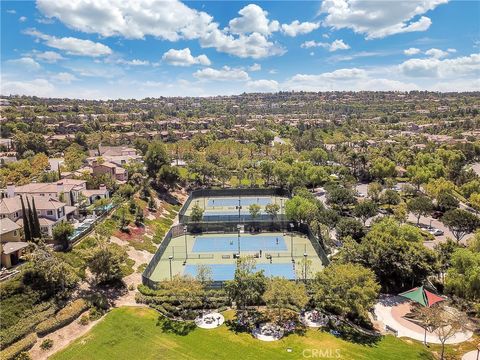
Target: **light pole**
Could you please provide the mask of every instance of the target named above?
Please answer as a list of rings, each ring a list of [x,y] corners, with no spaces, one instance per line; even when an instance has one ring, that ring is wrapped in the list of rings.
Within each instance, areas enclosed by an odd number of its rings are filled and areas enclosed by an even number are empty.
[[[294,225],[295,224],[291,223],[289,225],[291,233],[291,255],[292,259],[294,258],[293,245],[293,233]]]
[[[172,281],[172,264],[173,256],[171,255],[169,256],[169,260],[170,276],[170,281]]]
[[[184,232],[185,251],[185,262],[186,262],[188,258],[187,243],[187,232],[188,228],[186,224],[183,228]]]
[[[237,230],[238,236],[237,240],[238,248],[238,255],[240,256],[241,247],[240,246],[240,231],[241,227],[240,224],[237,224]]]
[[[238,202],[238,206],[235,207],[238,209],[238,221],[240,224],[241,220],[241,210],[242,208],[241,203],[241,199],[239,196]]]
[[[307,274],[306,275],[307,269],[307,254],[306,252],[302,255],[304,255],[304,281],[306,284],[306,280]]]
[[[280,209],[280,213],[282,219],[283,211],[283,199],[284,198],[280,197],[280,204],[281,202]]]

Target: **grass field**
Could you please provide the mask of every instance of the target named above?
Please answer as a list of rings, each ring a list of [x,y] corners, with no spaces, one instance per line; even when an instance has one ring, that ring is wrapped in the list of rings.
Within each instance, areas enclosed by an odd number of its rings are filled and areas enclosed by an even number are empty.
[[[291,335],[282,340],[271,343],[261,342],[244,333],[235,334],[224,325],[214,330],[197,329],[184,336],[163,332],[157,324],[158,312],[147,308],[124,307],[112,310],[107,316],[88,333],[60,352],[50,358],[55,360],[128,359],[175,359],[291,359],[316,358],[400,360],[411,359],[431,359],[430,355],[419,343],[407,342],[389,335],[374,345],[364,345],[351,343],[337,338],[327,333],[311,330],[307,331],[306,336]],[[232,312],[226,312],[226,318],[232,316]],[[312,357],[312,353],[325,355]],[[291,348],[292,352],[287,352],[286,348]],[[318,352],[311,352],[314,348]]]

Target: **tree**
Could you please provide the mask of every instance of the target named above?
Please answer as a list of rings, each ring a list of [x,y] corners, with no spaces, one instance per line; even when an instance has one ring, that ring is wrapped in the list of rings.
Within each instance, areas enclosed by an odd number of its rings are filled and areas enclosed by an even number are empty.
[[[447,192],[443,191],[445,192],[440,192],[437,196],[437,205],[440,210],[445,212],[446,211],[454,209],[458,207],[459,206],[459,202],[451,193]]]
[[[437,337],[441,344],[440,360],[444,360],[445,345],[446,341],[454,336],[459,332],[465,332],[469,330],[471,326],[470,325],[469,320],[465,314],[451,307],[448,307],[443,304],[439,304],[431,307],[424,307],[419,309],[419,318],[422,322],[426,330],[428,329]]]
[[[318,212],[318,207],[316,203],[310,199],[304,197],[299,195],[295,195],[294,197],[286,201],[285,206],[285,213],[288,219],[300,223],[307,223],[311,221],[315,217]]]
[[[34,237],[39,238],[41,238],[42,237],[40,224],[38,216],[38,212],[37,212],[35,203],[35,199],[36,198],[32,197],[32,211],[31,209],[33,220],[33,226],[30,227],[33,229],[33,233]]]
[[[382,203],[388,205],[390,209],[391,207],[391,206],[399,204],[401,200],[400,196],[396,191],[391,189],[388,189],[384,191],[380,197]]]
[[[68,263],[57,257],[53,250],[43,243],[33,245],[34,249],[27,257],[31,262],[26,271],[23,278],[24,283],[29,284],[33,287],[42,291],[48,296],[53,295],[63,297],[67,294],[69,290],[73,289],[79,281],[74,269]]]
[[[320,223],[325,225],[330,231],[334,229],[340,219],[340,216],[337,211],[327,208],[325,208],[320,210],[318,217],[318,219]]]
[[[31,241],[32,239],[31,227],[29,222],[29,218],[27,212],[25,208],[24,200],[22,195],[20,195],[21,205],[22,211],[22,215],[24,232],[25,240],[27,241]]]
[[[170,164],[170,160],[165,146],[161,141],[154,141],[149,144],[147,151],[145,155],[145,164],[147,173],[151,178],[155,178],[162,166]]]
[[[447,241],[439,243],[434,246],[434,249],[437,254],[438,261],[440,266],[440,274],[443,282],[444,280],[444,275],[448,268],[450,268],[452,255],[459,246],[455,241],[450,238],[447,238]]]
[[[359,221],[355,219],[347,217],[342,217],[336,226],[337,238],[340,240],[345,240],[348,236],[358,242],[365,236],[365,229],[363,224]]]
[[[366,201],[359,202],[355,207],[353,211],[355,217],[362,219],[363,225],[365,225],[367,220],[372,217],[376,215],[378,211],[378,207],[377,206],[373,201],[365,200]]]
[[[90,248],[85,254],[86,263],[89,269],[94,276],[97,284],[121,280],[123,276],[122,266],[123,266],[128,256],[125,249],[116,244],[109,243],[104,240],[98,242],[94,249]]]
[[[73,225],[65,221],[62,221],[53,228],[53,240],[54,242],[62,245],[64,251],[68,250],[70,246],[70,242],[69,239],[73,233],[74,229]]]
[[[132,185],[128,184],[123,184],[121,185],[120,185],[116,193],[121,196],[125,199],[129,199],[134,195],[135,191],[135,190]]]
[[[242,257],[237,260],[237,266],[235,272],[234,279],[226,282],[225,289],[230,299],[236,303],[238,309],[244,310],[248,305],[257,305],[260,301],[266,289],[266,278],[263,271],[256,271],[256,266],[255,259],[251,257]]]
[[[83,164],[86,158],[86,154],[84,153],[84,149],[78,144],[74,143],[67,148],[64,153],[65,165],[68,171],[74,171],[79,169]]]
[[[401,225],[391,217],[385,217],[372,225],[371,229],[359,244],[354,241],[345,241],[343,247],[338,256],[340,262],[351,262],[360,264],[374,271],[384,291],[398,291],[420,284],[430,275],[434,274],[437,270],[437,263],[435,253],[423,245],[423,237],[421,231],[417,227],[406,224]]]
[[[478,302],[480,299],[480,252],[476,251],[475,247],[471,246],[468,248],[457,248],[453,253],[450,260],[450,267],[448,270],[446,275],[445,288],[448,293],[453,294],[464,299]]]
[[[334,186],[327,189],[326,199],[327,203],[333,207],[340,208],[338,209],[344,210],[347,206],[352,205],[356,203],[356,199],[354,194],[352,190],[346,188],[341,186]]]
[[[419,224],[421,215],[422,216],[426,216],[432,212],[433,208],[433,204],[430,198],[429,198],[425,196],[420,196],[410,200],[407,204],[407,209],[411,212],[416,215],[417,219],[417,224]]]
[[[446,212],[443,216],[441,220],[450,230],[458,242],[467,234],[472,232],[476,230],[480,225],[480,219],[475,215],[465,210],[459,209],[454,209]]]
[[[274,277],[267,281],[265,292],[262,297],[268,308],[276,310],[278,318],[279,325],[283,324],[284,314],[285,310],[293,308],[298,311],[304,307],[308,301],[306,289],[304,284],[292,282],[284,278]]]
[[[166,189],[173,189],[180,179],[180,175],[179,172],[178,167],[174,167],[169,165],[163,165],[160,169],[157,174],[156,180],[159,185],[163,185]]]
[[[254,203],[250,205],[249,205],[248,209],[252,220],[254,220],[259,216],[261,209],[259,205]]]
[[[203,218],[204,209],[203,209],[197,204],[195,204],[192,208],[190,216],[191,221],[194,222],[200,222]]]
[[[212,269],[209,265],[203,264],[199,264],[198,266],[197,264],[196,280],[200,282],[204,287],[205,289],[213,280],[213,274]]]
[[[378,202],[380,198],[380,195],[383,189],[382,185],[379,183],[377,182],[373,182],[369,184],[367,188],[367,193],[370,198],[375,202]]]
[[[406,222],[408,215],[407,205],[403,202],[402,202],[395,208],[393,212],[393,216],[399,223],[403,223]]]
[[[356,321],[360,318],[365,320],[368,319],[368,311],[372,308],[375,303],[379,293],[380,287],[375,278],[375,274],[370,270],[362,266],[354,264],[339,264],[333,263],[321,272],[317,273],[312,285],[314,293],[313,298],[316,307]]]
[[[173,297],[173,301],[177,304],[180,311],[180,318],[187,320],[192,320],[197,316],[193,310],[202,307],[202,301],[204,298],[205,293],[203,284],[199,281],[189,276],[184,276],[176,275],[169,281],[164,281],[162,284],[162,289]]]
[[[388,177],[392,177],[396,175],[395,163],[387,158],[383,157],[379,157],[373,161],[370,171],[373,177],[379,179],[380,181],[384,181],[384,179]]]
[[[478,193],[472,193],[468,199],[471,206],[477,213],[477,215],[480,211],[480,192]]]
[[[272,203],[271,204],[267,204],[265,207],[265,212],[271,216],[272,220],[272,221],[276,218],[278,213],[280,209],[280,207],[278,204]]]

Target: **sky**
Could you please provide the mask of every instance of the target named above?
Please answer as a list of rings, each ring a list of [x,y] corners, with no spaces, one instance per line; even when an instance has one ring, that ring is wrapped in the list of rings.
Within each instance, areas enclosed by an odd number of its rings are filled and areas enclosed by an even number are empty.
[[[11,94],[94,99],[140,98],[163,96],[206,96],[239,94],[244,92],[397,90],[480,91],[480,2],[475,0],[464,1],[440,0],[340,0],[243,2],[239,1],[117,0],[38,0],[34,1],[1,1],[1,95]]]

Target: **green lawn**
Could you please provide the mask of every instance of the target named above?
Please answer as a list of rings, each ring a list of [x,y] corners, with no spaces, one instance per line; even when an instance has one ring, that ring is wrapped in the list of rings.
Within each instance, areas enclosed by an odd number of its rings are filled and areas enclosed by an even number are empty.
[[[309,330],[305,336],[292,335],[280,341],[269,343],[259,341],[246,334],[236,334],[228,329],[225,325],[215,330],[196,329],[185,336],[162,332],[161,328],[156,325],[158,316],[156,311],[146,308],[123,307],[113,310],[87,334],[62,351],[50,358],[55,360],[68,359],[170,359],[288,359],[314,358],[310,349],[316,349],[315,354],[325,354],[315,358],[362,359],[396,359],[400,360],[411,359],[432,359],[419,343],[411,343],[389,336],[372,346],[349,343],[324,332]],[[287,352],[286,348],[292,348],[292,352]],[[301,356],[304,349],[306,357]]]

